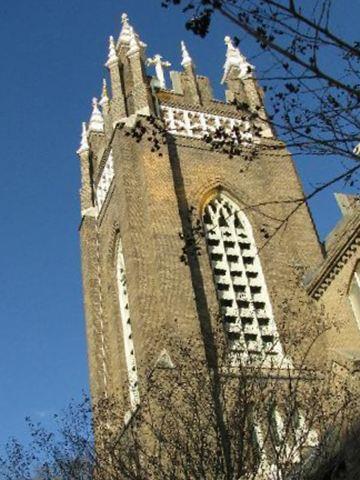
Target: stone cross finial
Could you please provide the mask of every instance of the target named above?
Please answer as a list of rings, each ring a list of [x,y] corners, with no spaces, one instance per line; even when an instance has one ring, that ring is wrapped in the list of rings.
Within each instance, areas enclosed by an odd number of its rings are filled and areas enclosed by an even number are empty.
[[[84,121],[82,124],[82,129],[81,140],[79,148],[77,151],[77,154],[81,155],[80,154],[89,150],[89,146],[87,138],[87,133],[86,124]]]
[[[155,67],[156,77],[158,78],[159,82],[160,88],[166,88],[166,85],[164,71],[164,67],[168,69],[171,65],[171,63],[167,61],[163,61],[161,55],[157,54],[152,58],[148,58],[147,61],[147,65],[154,65]]]
[[[227,47],[226,60],[224,66],[224,74],[221,83],[225,82],[230,71],[231,67],[237,67],[239,71],[238,79],[244,79],[250,76],[252,71],[254,68],[246,59],[240,52],[239,49],[234,46],[230,37],[226,36],[224,40]]]
[[[182,57],[181,65],[184,67],[193,63],[185,44],[184,41],[181,41],[181,45]]]
[[[118,62],[118,58],[116,52],[115,44],[113,36],[110,36],[109,39],[109,50],[108,59],[105,65],[108,67],[109,67],[113,64]]]
[[[97,98],[93,98],[92,103],[93,108],[89,123],[89,132],[103,132],[104,130],[104,122],[103,117],[98,107],[98,103]]]

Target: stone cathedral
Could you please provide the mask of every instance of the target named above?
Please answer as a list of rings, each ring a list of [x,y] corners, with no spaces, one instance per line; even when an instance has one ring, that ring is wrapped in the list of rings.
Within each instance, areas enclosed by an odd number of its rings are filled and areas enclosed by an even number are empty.
[[[294,207],[292,200],[305,197],[292,159],[286,147],[267,124],[262,92],[256,80],[255,70],[229,38],[225,38],[223,83],[226,101],[215,100],[208,78],[197,74],[191,54],[182,41],[180,71],[170,71],[171,86],[167,85],[165,69],[171,66],[158,55],[146,57],[146,47],[124,13],[121,32],[117,40],[110,36],[107,66],[110,80],[104,80],[100,100],[93,98],[91,118],[83,126],[79,155],[81,168],[81,223],[80,228],[83,282],[91,391],[94,399],[103,394],[121,394],[127,410],[131,412],[141,401],[141,382],[147,369],[160,361],[173,362],[168,340],[174,332],[186,338],[205,338],[219,311],[232,368],[243,362],[289,369],[296,354],[295,347],[287,341],[288,332],[306,328],[312,317],[311,305],[320,305],[339,327],[326,333],[313,357],[315,362],[331,362],[351,371],[360,359],[360,287],[359,240],[360,212],[356,198],[341,194],[336,197],[344,216],[324,243],[320,243],[308,206],[305,201],[289,216]],[[204,137],[220,130],[226,132],[238,131],[240,153],[233,156],[211,145]],[[248,119],[236,108],[234,101],[247,103],[253,111],[261,113],[256,121],[263,124],[260,137],[253,141]],[[192,218],[197,218],[196,238],[203,255],[188,254],[184,241],[194,234]],[[283,317],[283,301],[310,311],[293,318]],[[154,121],[162,126],[162,136],[166,141],[159,147]],[[249,151],[255,148],[257,157],[248,161]],[[278,221],[290,217],[285,225]],[[179,260],[184,253],[187,261]]]

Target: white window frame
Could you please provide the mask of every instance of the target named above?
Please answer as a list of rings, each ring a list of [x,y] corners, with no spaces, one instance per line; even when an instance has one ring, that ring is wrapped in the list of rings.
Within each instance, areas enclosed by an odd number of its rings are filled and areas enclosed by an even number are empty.
[[[356,322],[360,331],[360,261],[356,267],[353,273],[350,284],[348,295]]]
[[[252,365],[257,364],[267,368],[275,366],[285,368],[290,366],[289,361],[285,358],[275,322],[273,312],[252,229],[249,221],[238,205],[225,194],[221,192],[211,199],[204,208],[203,219],[206,240],[213,276],[221,311],[224,321],[224,326],[229,342],[231,365],[247,364]],[[221,218],[226,218],[226,226],[222,224]]]
[[[129,394],[131,410],[135,411],[139,404],[140,400],[138,381],[138,376],[134,345],[130,315],[130,309],[127,285],[125,263],[121,238],[119,237],[118,241],[117,258],[116,270],[117,278],[118,291],[119,307],[122,326],[124,349],[125,358],[129,387]]]

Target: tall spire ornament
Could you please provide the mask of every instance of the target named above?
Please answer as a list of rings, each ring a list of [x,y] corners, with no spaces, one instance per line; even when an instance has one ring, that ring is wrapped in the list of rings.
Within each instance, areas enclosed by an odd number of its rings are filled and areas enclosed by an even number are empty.
[[[182,60],[181,63],[182,66],[185,67],[189,65],[192,65],[193,63],[192,59],[188,51],[184,41],[181,41]]]
[[[128,15],[124,12],[121,17],[122,28],[118,39],[117,46],[121,44],[129,44],[131,39],[132,29],[131,24],[130,26]]]
[[[89,146],[87,138],[87,135],[86,122],[83,122],[82,125],[82,129],[80,145],[78,151],[77,149],[77,154],[79,155],[85,152],[89,151]]]
[[[109,104],[109,98],[107,88],[107,84],[106,79],[103,79],[102,89],[101,98],[99,104],[102,107]]]
[[[104,122],[103,117],[98,107],[98,103],[97,98],[93,98],[92,103],[93,108],[89,123],[89,132],[104,132]]]
[[[112,65],[118,62],[118,59],[116,51],[115,44],[113,36],[110,36],[109,39],[109,48],[108,59],[105,65],[105,66],[109,68]]]
[[[231,69],[233,68],[237,68],[239,72],[238,77],[240,79],[245,79],[251,77],[252,71],[254,70],[254,66],[247,61],[246,57],[241,54],[238,48],[234,46],[232,41],[230,37],[226,36],[224,40],[227,47],[226,60],[224,66],[224,72],[223,77],[221,83],[224,83],[226,81]]]

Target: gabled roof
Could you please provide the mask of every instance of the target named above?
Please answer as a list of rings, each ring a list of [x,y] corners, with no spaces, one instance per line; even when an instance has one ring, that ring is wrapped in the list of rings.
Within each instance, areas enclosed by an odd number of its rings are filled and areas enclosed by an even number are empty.
[[[309,294],[315,298],[319,299],[335,277],[347,262],[355,253],[360,242],[360,208],[359,197],[336,194],[336,198],[344,215],[325,240],[324,245],[326,255],[324,261],[316,268],[307,274],[304,281]]]

